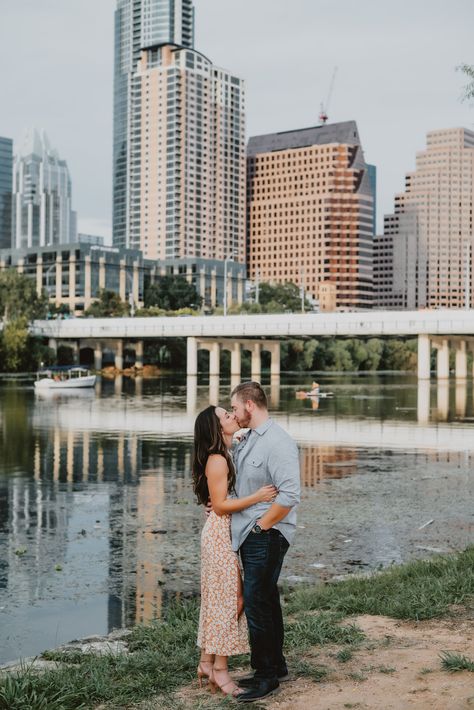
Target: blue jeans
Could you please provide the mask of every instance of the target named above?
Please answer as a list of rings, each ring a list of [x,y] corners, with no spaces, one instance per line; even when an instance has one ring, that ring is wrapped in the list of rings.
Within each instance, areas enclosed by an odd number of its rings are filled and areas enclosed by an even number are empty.
[[[277,584],[284,558],[289,546],[284,536],[276,529],[271,529],[267,532],[257,533],[250,532],[240,549],[244,572],[244,581],[243,585],[245,610],[249,629],[251,652],[251,666],[255,670],[255,678],[272,680],[286,671],[286,663],[283,652],[284,629],[279,592]]]

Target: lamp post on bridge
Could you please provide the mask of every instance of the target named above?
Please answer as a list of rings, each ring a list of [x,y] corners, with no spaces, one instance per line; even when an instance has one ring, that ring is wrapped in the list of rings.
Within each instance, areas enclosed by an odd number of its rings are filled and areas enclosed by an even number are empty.
[[[224,258],[224,283],[223,306],[223,315],[227,317],[227,264],[229,261],[233,263],[235,255],[234,253],[229,257]]]

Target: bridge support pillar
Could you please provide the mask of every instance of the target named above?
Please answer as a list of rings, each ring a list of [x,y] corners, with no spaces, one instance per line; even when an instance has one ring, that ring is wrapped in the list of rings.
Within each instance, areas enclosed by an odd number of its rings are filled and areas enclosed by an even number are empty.
[[[194,414],[196,410],[197,404],[197,375],[188,375],[186,381],[186,410],[188,414]]]
[[[187,376],[197,376],[198,372],[198,351],[197,342],[196,338],[191,336],[187,338]]]
[[[271,355],[271,378],[275,378],[280,376],[280,342],[276,342],[266,346],[266,349],[270,351]]]
[[[430,380],[430,369],[431,349],[430,336],[426,334],[420,334],[418,337],[418,379],[422,380],[426,379]]]
[[[241,346],[239,342],[234,342],[231,352],[231,379],[234,377],[239,377],[240,379],[241,373]]]
[[[73,364],[75,365],[79,365],[80,359],[80,353],[79,344],[76,340],[71,342],[71,347],[73,360]]]
[[[220,380],[219,376],[214,375],[210,375],[209,382],[209,404],[216,406],[219,404],[219,388]],[[212,350],[211,353],[212,356]]]
[[[118,340],[116,344],[114,363],[116,371],[117,370],[123,370],[123,342],[122,340]]]
[[[217,342],[213,342],[210,346],[209,372],[210,377],[215,376],[219,376],[220,372],[220,344]]]
[[[98,371],[102,370],[102,357],[103,359],[102,345],[100,342],[96,342],[94,346],[94,369]]]
[[[143,340],[136,341],[135,350],[135,369],[142,369],[144,364],[144,345]]]
[[[252,344],[251,357],[251,379],[254,381],[260,381],[261,377],[261,346],[260,342],[256,342]]]
[[[48,347],[54,351],[56,358],[57,356],[57,351],[58,349],[57,340],[53,338],[50,338],[48,342]]]
[[[461,340],[456,342],[455,362],[455,374],[456,380],[463,380],[467,378],[467,349],[465,340]]]
[[[441,338],[433,343],[437,350],[437,379],[449,379],[449,340],[446,338]]]

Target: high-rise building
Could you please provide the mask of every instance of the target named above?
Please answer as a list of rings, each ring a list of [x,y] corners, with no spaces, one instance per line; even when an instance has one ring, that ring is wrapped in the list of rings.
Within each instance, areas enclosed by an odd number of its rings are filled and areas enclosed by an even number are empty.
[[[415,171],[406,175],[405,192],[395,195],[395,212],[384,217],[384,234],[375,238],[374,275],[377,307],[410,309],[447,307],[456,308],[474,305],[473,280],[474,237],[473,226],[474,179],[474,132],[460,128],[433,131],[427,134],[427,149],[417,154]]]
[[[247,257],[250,278],[277,283],[292,282],[304,287],[306,293],[319,300],[321,310],[347,310],[372,307],[373,298],[373,278],[372,274],[375,176],[370,179],[355,121],[350,121],[249,138],[247,168]]]
[[[194,12],[192,0],[117,0],[115,18],[114,114],[113,173],[113,241],[118,246],[127,246],[130,240],[129,231],[130,205],[130,173],[132,138],[131,125],[136,92],[134,77],[141,54],[142,48],[160,44],[173,44],[189,47],[193,47],[194,35]]]
[[[12,193],[13,171],[13,143],[12,139],[0,137],[0,248],[10,248],[12,236]]]
[[[115,245],[142,249],[146,257],[163,259],[192,257],[245,261],[245,163],[244,86],[240,79],[215,66],[204,56],[193,49],[193,3],[156,0],[128,2],[119,0],[116,16],[115,122],[114,135],[114,197],[113,240]]]
[[[77,226],[76,213],[72,210],[71,181],[67,164],[50,145],[46,134],[33,130],[28,132],[21,151],[15,155],[14,164],[13,197],[13,223],[12,248],[20,248],[42,246],[74,242],[76,240]]]

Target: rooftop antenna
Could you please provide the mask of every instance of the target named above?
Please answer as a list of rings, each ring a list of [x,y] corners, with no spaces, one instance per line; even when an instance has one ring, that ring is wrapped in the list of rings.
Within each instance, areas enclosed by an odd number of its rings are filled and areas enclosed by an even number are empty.
[[[326,100],[325,102],[321,102],[320,107],[320,112],[319,117],[320,125],[324,125],[328,120],[328,114],[330,102],[332,95],[333,90],[338,67],[336,66],[333,71],[331,80]]]

